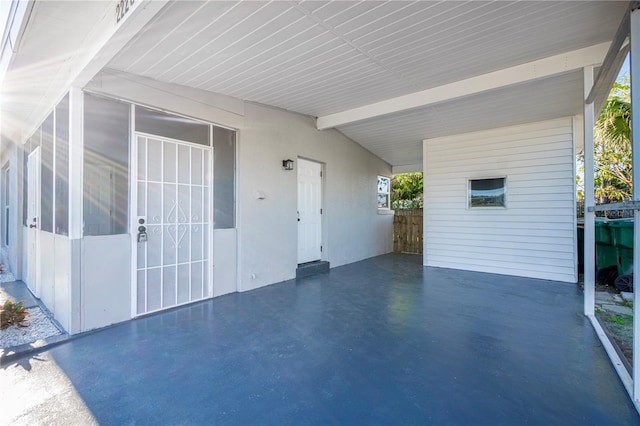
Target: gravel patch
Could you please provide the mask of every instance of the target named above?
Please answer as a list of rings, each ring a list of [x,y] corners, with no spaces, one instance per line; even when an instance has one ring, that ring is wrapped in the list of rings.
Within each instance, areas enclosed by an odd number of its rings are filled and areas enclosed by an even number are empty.
[[[4,283],[7,282],[11,282],[15,281],[15,276],[10,272],[5,272],[0,274],[0,282]]]
[[[633,352],[633,305],[627,294],[620,295],[605,291],[597,291],[595,299],[595,312],[604,328],[607,330],[629,363],[632,364]],[[629,293],[632,297],[634,293]]]
[[[3,330],[0,330],[0,348],[5,349],[24,344],[35,342],[42,339],[62,334],[58,328],[51,322],[46,314],[38,307],[34,307],[26,309],[29,313],[26,319],[26,327],[11,326]]]

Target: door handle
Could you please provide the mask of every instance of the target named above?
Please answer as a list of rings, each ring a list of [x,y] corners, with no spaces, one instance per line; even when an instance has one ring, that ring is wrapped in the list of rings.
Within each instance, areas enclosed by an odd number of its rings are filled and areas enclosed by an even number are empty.
[[[29,228],[36,228],[36,225],[35,224],[31,224],[30,223]]]
[[[146,227],[141,225],[141,226],[138,227],[138,231],[137,242],[140,243],[146,243],[148,240],[148,236],[146,231]]]
[[[300,213],[301,212],[297,211],[297,221],[300,222]]]

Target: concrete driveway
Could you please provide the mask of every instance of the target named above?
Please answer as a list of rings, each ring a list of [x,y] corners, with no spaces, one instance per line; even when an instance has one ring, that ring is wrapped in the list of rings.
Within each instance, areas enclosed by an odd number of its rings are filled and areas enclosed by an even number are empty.
[[[234,294],[121,324],[74,339],[50,350],[3,366],[0,372],[3,394],[0,403],[0,424],[87,424],[93,422],[105,425],[138,424],[295,424],[500,424],[613,425],[640,424],[638,416],[587,319],[581,313],[581,293],[575,285],[513,277],[422,267],[420,256],[388,255],[334,269],[328,274],[283,283],[246,293]]]

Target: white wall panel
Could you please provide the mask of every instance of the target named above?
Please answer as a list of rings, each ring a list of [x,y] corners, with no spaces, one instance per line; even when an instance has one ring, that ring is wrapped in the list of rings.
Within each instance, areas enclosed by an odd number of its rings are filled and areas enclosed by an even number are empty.
[[[81,304],[82,308],[81,325],[81,331],[86,331],[131,319],[131,243],[129,234],[88,237],[84,237],[82,241],[82,279]]]
[[[54,256],[49,256],[55,259],[54,288],[55,286],[55,318],[67,332],[71,329],[71,296],[70,287],[71,246],[70,241],[67,236],[54,235],[54,242],[55,251]]]
[[[237,229],[217,229],[213,231],[213,293],[214,297],[230,293],[237,291]]]
[[[425,200],[425,265],[531,277],[571,282],[575,282],[575,217],[573,133],[572,117],[434,139],[424,140]],[[467,183],[469,178],[490,178],[507,177],[506,208],[467,208]]]
[[[40,278],[41,282],[38,285],[40,292],[40,298],[52,313],[56,314],[55,295],[55,253],[54,234],[39,230],[40,236]]]
[[[21,232],[22,236],[22,243],[23,241],[22,248],[20,258],[21,262],[20,263],[21,272],[20,277],[25,283],[27,279],[28,263],[28,251],[27,244],[29,233],[29,228],[25,226],[20,226],[18,232]]]

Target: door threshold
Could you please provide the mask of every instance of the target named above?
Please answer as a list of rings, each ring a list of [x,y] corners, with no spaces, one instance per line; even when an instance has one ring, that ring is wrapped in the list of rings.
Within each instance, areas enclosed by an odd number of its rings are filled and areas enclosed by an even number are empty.
[[[296,271],[296,279],[300,278],[304,278],[309,276],[316,275],[322,273],[328,273],[330,268],[330,263],[326,261],[318,260],[319,261],[305,262],[307,263],[298,264]]]

